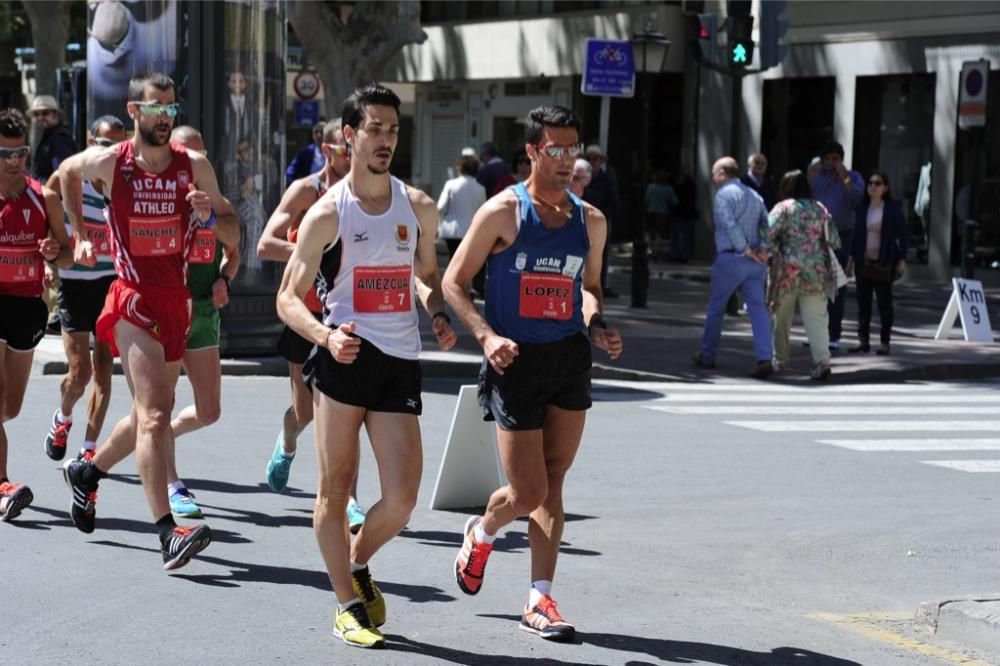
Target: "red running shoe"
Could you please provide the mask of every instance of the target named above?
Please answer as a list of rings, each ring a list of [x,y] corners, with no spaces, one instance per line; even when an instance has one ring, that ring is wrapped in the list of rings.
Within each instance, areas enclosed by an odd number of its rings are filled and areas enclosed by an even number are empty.
[[[463,545],[455,561],[455,571],[456,581],[461,590],[467,594],[474,595],[478,593],[482,584],[486,564],[494,544],[479,543],[474,536],[474,528],[480,522],[481,517],[476,516],[470,518],[465,525],[465,535]]]
[[[575,630],[574,626],[566,622],[558,612],[556,603],[550,596],[542,595],[538,602],[532,607],[526,605],[519,628],[537,635],[544,639],[559,642],[565,642],[572,641],[575,635]]]

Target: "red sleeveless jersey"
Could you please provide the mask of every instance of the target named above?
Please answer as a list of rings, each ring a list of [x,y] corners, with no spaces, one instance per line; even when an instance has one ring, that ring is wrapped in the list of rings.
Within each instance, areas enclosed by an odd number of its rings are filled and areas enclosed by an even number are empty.
[[[125,141],[118,145],[108,218],[108,226],[114,240],[114,263],[119,279],[141,286],[146,285],[161,288],[186,287],[187,265],[198,224],[186,199],[189,185],[193,182],[193,170],[187,150],[171,143],[172,160],[160,174],[144,171],[136,164],[133,141]]]
[[[42,191],[42,183],[26,176],[26,188],[14,199],[0,199],[0,294],[27,297],[38,297],[43,293],[44,259],[39,250],[38,241],[49,236],[49,224]]]

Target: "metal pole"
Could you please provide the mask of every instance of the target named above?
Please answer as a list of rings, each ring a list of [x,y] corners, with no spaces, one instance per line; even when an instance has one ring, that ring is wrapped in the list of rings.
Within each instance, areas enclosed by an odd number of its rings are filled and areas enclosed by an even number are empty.
[[[740,147],[740,123],[743,113],[742,86],[742,81],[743,73],[739,70],[734,68],[732,75],[732,111],[730,145],[730,155],[741,164],[741,158],[739,157]]]
[[[635,308],[646,308],[649,278],[648,251],[646,236],[647,216],[645,202],[645,193],[648,182],[648,160],[650,97],[650,76],[644,72],[642,76],[641,130],[641,141],[639,154],[640,164],[640,179],[641,185],[638,198],[639,208],[638,222],[633,240],[631,306]],[[643,61],[645,71],[645,48],[644,46]]]

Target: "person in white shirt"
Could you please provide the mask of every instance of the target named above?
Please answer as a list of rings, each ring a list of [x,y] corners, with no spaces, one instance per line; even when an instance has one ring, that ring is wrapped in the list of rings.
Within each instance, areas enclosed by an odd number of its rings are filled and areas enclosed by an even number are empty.
[[[458,176],[446,182],[438,199],[437,206],[440,216],[439,235],[446,243],[450,256],[454,255],[455,251],[468,230],[475,212],[486,202],[486,189],[475,179],[479,166],[478,160],[473,156],[466,155],[464,152],[457,162]]]

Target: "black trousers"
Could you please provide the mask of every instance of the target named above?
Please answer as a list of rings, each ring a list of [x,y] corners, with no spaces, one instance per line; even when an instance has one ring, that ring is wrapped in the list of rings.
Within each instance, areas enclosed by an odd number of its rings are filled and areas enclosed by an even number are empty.
[[[877,282],[866,279],[858,275],[856,281],[856,289],[858,304],[858,339],[863,344],[868,344],[870,339],[873,293],[877,301],[880,319],[880,343],[885,344],[890,344],[891,331],[894,316],[892,290],[892,282]]]

